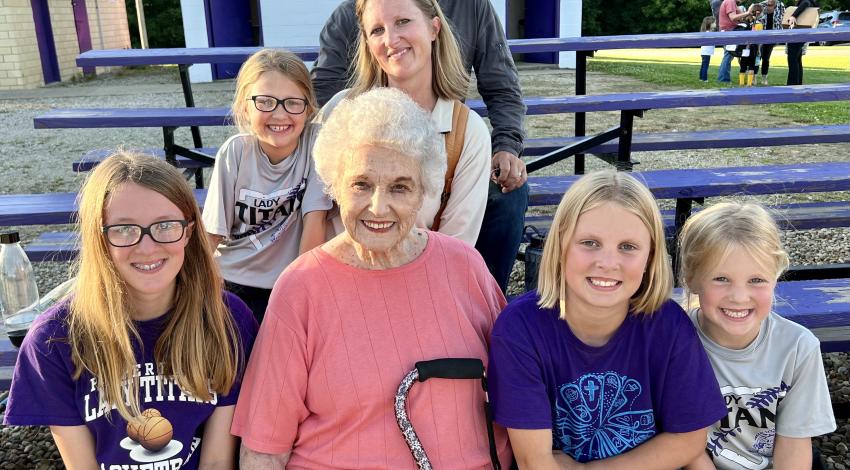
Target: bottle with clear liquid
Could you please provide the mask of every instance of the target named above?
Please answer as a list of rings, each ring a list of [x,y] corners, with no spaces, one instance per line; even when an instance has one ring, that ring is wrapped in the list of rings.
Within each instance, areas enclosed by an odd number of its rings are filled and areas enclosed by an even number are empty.
[[[20,238],[18,232],[0,233],[0,310],[4,321],[10,317],[38,300],[38,291],[33,271],[31,264],[19,242]]]
[[[76,278],[72,278],[57,286],[45,295],[29,306],[6,318],[4,322],[6,331],[13,345],[19,348],[31,324],[39,315],[59,302],[72,292],[75,284]]]

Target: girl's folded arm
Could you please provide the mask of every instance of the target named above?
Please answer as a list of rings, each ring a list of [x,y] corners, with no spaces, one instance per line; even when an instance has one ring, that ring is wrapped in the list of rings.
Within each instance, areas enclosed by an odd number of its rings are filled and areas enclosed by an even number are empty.
[[[95,452],[95,443],[92,435],[88,428],[84,425],[79,425],[75,426],[50,426],[51,433],[62,458],[65,467],[70,470],[98,468]]]
[[[812,464],[812,449],[811,438],[794,438],[782,436],[777,433],[773,452],[775,470],[785,470],[810,469]]]
[[[699,454],[704,451],[708,427],[691,432],[677,433],[664,432],[655,436],[648,441],[622,454],[608,459],[591,462],[586,465],[588,469],[632,470],[638,468],[647,470],[658,469],[677,469],[695,460]]]

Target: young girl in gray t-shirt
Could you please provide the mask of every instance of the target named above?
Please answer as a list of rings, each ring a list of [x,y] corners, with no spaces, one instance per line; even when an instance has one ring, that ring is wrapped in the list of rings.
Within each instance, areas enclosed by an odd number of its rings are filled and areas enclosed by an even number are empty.
[[[689,218],[680,237],[681,276],[688,293],[698,296],[699,306],[689,312],[710,359],[727,405],[728,414],[709,430],[706,452],[687,469],[757,469],[774,468],[775,461],[790,469],[812,468],[813,460],[811,437],[835,431],[836,425],[831,406],[818,340],[809,330],[771,311],[777,278],[788,267],[788,256],[780,244],[778,227],[768,212],[757,204],[719,203]]]
[[[203,212],[203,217],[211,247],[217,250],[217,259],[228,289],[241,297],[251,308],[258,321],[262,321],[271,290],[279,274],[300,254],[325,242],[325,216],[332,203],[323,193],[323,184],[317,179],[312,158],[312,146],[319,127],[309,121],[317,107],[308,71],[301,60],[294,54],[280,50],[264,49],[254,54],[244,63],[237,77],[235,97],[232,106],[232,116],[241,133],[229,138],[218,151]]]

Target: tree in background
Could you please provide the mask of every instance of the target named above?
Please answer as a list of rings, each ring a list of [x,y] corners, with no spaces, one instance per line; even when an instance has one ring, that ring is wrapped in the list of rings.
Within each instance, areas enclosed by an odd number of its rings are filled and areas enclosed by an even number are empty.
[[[584,0],[582,10],[582,28],[584,36],[686,32],[698,31],[703,18],[711,13],[708,0],[643,0],[639,1],[629,0]],[[850,0],[819,0],[821,12],[836,10],[850,10]],[[790,0],[783,2],[787,5],[796,4],[796,0]],[[749,6],[752,1],[745,1],[743,6]]]
[[[143,6],[149,47],[154,48],[185,47],[185,42],[182,19],[180,0],[143,0]],[[125,0],[132,48],[141,48],[135,4],[135,0]]]

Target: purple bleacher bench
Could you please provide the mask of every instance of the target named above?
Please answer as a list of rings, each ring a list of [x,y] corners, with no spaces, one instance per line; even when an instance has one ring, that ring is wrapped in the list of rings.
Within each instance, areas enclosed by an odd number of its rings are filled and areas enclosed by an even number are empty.
[[[524,98],[528,115],[607,111],[631,111],[695,107],[788,103],[850,100],[850,83],[836,84],[698,90],[622,93],[599,95],[536,97]],[[34,127],[40,129],[67,128],[163,127],[208,126],[231,125],[228,107],[214,108],[116,108],[94,109],[53,109],[34,118]],[[486,108],[482,100],[468,100],[469,107],[481,115],[486,116]]]
[[[738,148],[827,143],[850,143],[850,125],[819,125],[776,128],[731,129],[704,131],[643,133],[633,134],[632,151],[660,151],[717,148]],[[538,156],[574,144],[583,138],[577,137],[527,138],[524,143],[523,156]],[[86,152],[80,159],[73,162],[72,167],[75,172],[89,171],[114,151],[114,149],[97,149]],[[619,141],[615,140],[591,148],[587,153],[604,154],[617,153]],[[203,168],[211,165],[178,155],[175,162],[178,168]],[[165,159],[165,150],[157,148],[146,148],[133,151]],[[212,156],[216,155],[217,148],[203,148],[194,150]]]
[[[73,172],[84,172],[89,171],[106,158],[114,153],[116,149],[105,149],[97,149],[86,152],[80,159],[73,162],[72,166]],[[176,168],[187,168],[194,169],[212,167],[207,162],[203,162],[177,155],[175,163]],[[151,156],[162,159],[166,159],[165,150],[160,148],[138,148],[134,149],[127,149],[127,151]],[[218,148],[198,148],[193,150],[207,155],[214,159],[217,152]]]

